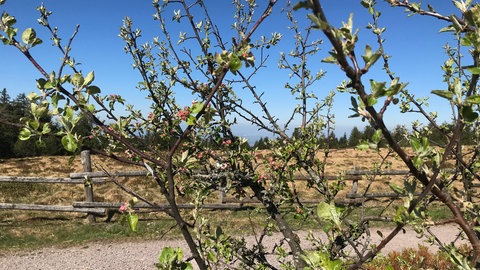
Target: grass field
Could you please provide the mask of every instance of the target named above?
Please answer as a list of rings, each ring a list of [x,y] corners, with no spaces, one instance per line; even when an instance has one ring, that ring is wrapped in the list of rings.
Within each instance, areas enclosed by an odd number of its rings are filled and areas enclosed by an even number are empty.
[[[179,233],[176,229],[171,219],[164,213],[156,213],[142,214],[138,232],[134,233],[130,232],[126,226],[118,222],[118,215],[109,223],[104,222],[104,218],[99,218],[97,223],[93,225],[86,223],[85,214],[24,211],[0,210],[0,249],[31,248],[47,245],[68,245],[82,243],[86,241],[106,239],[113,240],[153,239],[178,237]],[[74,201],[84,201],[83,185],[37,184],[24,184],[0,183],[0,202],[63,205],[70,205]],[[78,157],[69,164],[69,157],[34,157],[29,158],[0,160],[0,175],[21,176],[66,177],[72,172],[82,172],[82,167]],[[400,161],[392,154],[382,163],[382,155],[386,156],[386,150],[381,151],[380,155],[372,151],[362,151],[351,149],[330,151],[326,170],[327,174],[337,174],[346,170],[351,170],[355,167],[362,170],[380,169],[385,170],[396,170],[405,169]],[[251,211],[210,211],[208,215],[210,219],[220,221],[227,231],[246,233],[252,233],[252,224],[258,228],[262,224],[265,213],[261,210]],[[145,177],[141,178],[121,178],[122,184],[133,188],[139,193],[155,202],[162,201],[155,182]],[[95,201],[118,202],[127,201],[131,196],[122,191],[112,183],[94,186]],[[92,156],[93,171],[99,171],[106,169],[111,172],[129,170],[139,170],[139,168],[131,167],[96,156]],[[295,229],[312,229],[316,228],[313,220],[295,220],[293,214],[288,218],[295,223]],[[383,176],[375,181],[375,185],[372,189],[385,189],[385,182],[402,180]],[[315,196],[300,184],[296,187],[308,198]],[[440,218],[448,217],[443,210],[435,214]],[[375,207],[369,209],[375,215]],[[286,213],[295,212],[286,208]]]
[[[83,189],[80,185],[74,186],[43,184],[21,184],[24,186],[6,184],[0,191],[0,202],[15,202],[20,203],[25,202],[43,204],[60,204],[67,202],[83,200]],[[0,160],[0,175],[15,176],[68,177],[70,173],[83,171],[79,157],[70,162],[68,157],[37,157]],[[372,151],[363,151],[352,149],[331,150],[327,159],[326,174],[338,175],[343,171],[357,169],[362,170],[380,169],[385,170],[396,170],[405,169],[400,160],[393,155],[389,156],[383,164],[381,156]],[[129,200],[125,193],[111,184],[95,186],[95,195],[98,201],[122,201]],[[136,191],[143,193],[147,198],[158,195],[156,183],[150,179],[142,178],[124,178],[121,183],[127,186],[134,186]],[[92,156],[93,171],[101,171],[105,169],[110,172],[143,169],[129,166],[97,156]],[[383,176],[376,179],[380,183],[393,180],[389,177]],[[387,150],[383,150],[380,154],[385,156]],[[155,200],[159,198],[151,198]]]

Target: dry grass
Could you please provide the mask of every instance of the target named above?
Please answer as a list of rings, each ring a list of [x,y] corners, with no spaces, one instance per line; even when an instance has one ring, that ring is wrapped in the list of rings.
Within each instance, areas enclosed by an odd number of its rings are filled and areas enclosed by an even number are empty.
[[[364,268],[368,270],[378,270],[391,269],[395,270],[424,269],[436,269],[440,270],[447,269],[454,269],[455,265],[450,260],[447,254],[443,252],[431,253],[427,246],[419,245],[417,249],[409,248],[402,251],[391,252],[386,256],[382,257],[382,256],[376,258],[371,262],[365,265]]]
[[[80,201],[84,200],[84,194],[83,185],[40,184],[6,183],[2,183],[0,194],[0,202],[32,203],[41,204],[57,204],[62,205],[69,204],[73,201]],[[0,160],[0,175],[11,176],[28,176],[51,177],[69,177],[70,172],[82,172],[82,166],[79,157],[72,160],[66,156],[50,156],[46,157],[34,157],[14,159],[8,159]],[[120,163],[97,156],[92,157],[93,170],[99,171],[106,167],[110,171],[132,170],[132,169]],[[120,191],[116,188],[112,188],[112,184],[96,185],[97,192],[95,193],[99,200],[110,199],[114,201],[118,201],[122,195],[118,195]]]
[[[74,201],[84,201],[84,192],[83,185],[37,184],[0,183],[0,202],[69,205]],[[395,154],[388,154],[387,149],[383,149],[378,152],[371,150],[364,151],[353,149],[333,149],[328,154],[325,170],[327,175],[339,175],[343,172],[356,168],[360,170],[406,170],[403,163]],[[72,160],[66,156],[49,156],[47,157],[36,157],[0,160],[0,175],[19,176],[68,177],[70,173],[83,171],[79,156]],[[117,180],[127,187],[131,188],[146,198],[154,202],[160,203],[164,201],[159,192],[157,184],[150,178],[144,177],[119,177]],[[368,185],[369,193],[382,192],[391,192],[388,183],[392,181],[401,185],[405,176],[392,176],[378,175],[376,176],[364,176],[363,180],[359,182],[359,193],[364,192]],[[120,202],[129,200],[131,196],[117,187],[111,181],[104,184],[94,186],[95,201]],[[142,168],[126,165],[104,157],[92,156],[92,171],[100,171],[105,170],[112,172],[131,170],[142,170]],[[307,200],[319,200],[319,194],[309,189],[304,181],[297,181],[294,186],[301,198]],[[337,196],[345,199],[345,194],[351,190],[352,182],[347,180],[345,189]],[[261,151],[261,156],[268,159],[268,151]],[[324,153],[319,153],[318,157],[323,161]],[[218,198],[212,198],[209,202],[216,202]]]
[[[85,225],[85,214],[73,213],[54,213],[19,211],[8,211],[3,210],[0,222],[0,242],[6,243],[4,247],[21,246],[33,246],[53,242],[57,243],[78,242],[109,234],[108,238],[123,237],[131,237],[125,227],[111,223],[96,224],[93,228],[97,228],[97,232],[92,232],[92,227]],[[70,205],[74,201],[85,201],[83,185],[0,183],[0,202],[27,203],[57,205]],[[40,157],[0,160],[0,175],[19,176],[67,177],[70,173],[83,171],[79,156],[69,163],[69,157]],[[405,169],[399,159],[392,154],[386,161],[382,163],[382,156],[386,156],[386,150],[381,150],[380,155],[373,151],[362,151],[351,149],[331,150],[327,159],[326,174],[339,174],[343,171],[351,170],[355,167],[362,170],[380,169],[385,170],[398,170]],[[252,211],[234,211],[212,212],[206,213],[212,221],[221,223],[233,231],[252,229],[250,225],[263,222],[265,213],[260,210],[257,214]],[[173,225],[163,212],[153,214],[142,214],[142,230],[146,230],[139,237],[153,238],[162,235],[176,235],[170,229]],[[149,178],[143,177],[122,177],[117,180],[128,187],[131,187],[145,197],[155,202],[163,202],[156,183]],[[118,202],[129,200],[131,196],[111,183],[94,186],[95,201]],[[141,168],[129,166],[98,156],[92,156],[92,166],[94,171],[100,171],[104,169],[110,172],[133,170],[140,170]],[[309,191],[304,182],[295,182],[296,188],[301,194],[303,198],[319,200],[317,193]],[[385,181],[395,180],[385,177],[380,177],[375,182],[379,189],[385,189]],[[300,229],[306,226],[305,221],[299,220],[296,228]],[[64,235],[64,239],[52,239],[48,237]],[[22,239],[28,236],[40,238],[38,240]],[[79,234],[72,240],[71,234]],[[69,230],[69,226],[74,226],[74,230]],[[350,191],[348,185],[345,192]]]
[[[67,205],[74,201],[84,201],[83,185],[35,184],[22,184],[2,183],[0,191],[0,202],[6,202]],[[0,160],[0,175],[15,176],[68,177],[70,173],[83,171],[79,156],[72,160],[68,157],[62,156],[50,156],[48,157],[36,157]],[[336,175],[347,170],[352,170],[356,167],[361,170],[367,170],[379,168],[384,170],[395,169],[404,169],[401,162],[394,156],[390,156],[387,161],[382,163],[381,155],[386,156],[386,150],[382,150],[379,155],[373,151],[361,151],[353,149],[331,150],[327,160],[326,173]],[[133,177],[127,178],[123,177],[118,179],[124,185],[132,188],[147,198],[159,202],[157,185],[152,180],[144,177]],[[116,187],[112,182],[94,186],[95,201],[105,201],[116,202],[128,200],[130,196]],[[111,172],[141,169],[98,156],[92,156],[92,166],[94,171],[106,170]],[[314,199],[318,195],[308,191],[304,182],[296,182],[296,189],[307,199]],[[392,179],[387,177],[376,178],[372,189],[384,189],[383,183]],[[351,189],[348,185],[345,192]],[[360,186],[360,191],[365,187]]]

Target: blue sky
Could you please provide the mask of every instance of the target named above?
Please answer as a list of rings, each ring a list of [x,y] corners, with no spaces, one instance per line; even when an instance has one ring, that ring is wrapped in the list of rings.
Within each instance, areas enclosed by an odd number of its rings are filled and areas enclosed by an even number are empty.
[[[118,36],[120,27],[125,16],[131,17],[136,27],[141,28],[146,42],[159,35],[159,27],[152,17],[154,11],[149,0],[136,1],[122,0],[84,0],[80,1],[66,0],[44,0],[43,2],[48,9],[54,12],[50,19],[52,25],[59,27],[59,33],[65,43],[72,33],[77,23],[81,26],[73,45],[72,56],[81,64],[80,68],[85,74],[94,69],[96,77],[95,84],[99,86],[105,94],[119,94],[137,107],[147,109],[149,104],[135,88],[140,78],[137,72],[132,69],[130,57],[123,52],[123,42]],[[446,43],[455,44],[452,33],[437,33],[446,23],[433,18],[418,16],[408,17],[402,8],[393,8],[379,0],[378,6],[382,12],[380,24],[387,27],[385,48],[387,53],[392,56],[390,63],[393,70],[404,82],[409,82],[408,89],[418,97],[426,96],[434,89],[445,89],[446,85],[442,81],[442,72],[439,66],[446,60],[442,48]],[[285,35],[278,47],[269,51],[272,60],[267,65],[268,69],[262,71],[254,82],[259,89],[264,89],[269,108],[281,118],[286,116],[284,112],[293,109],[294,105],[288,91],[282,87],[289,79],[276,70],[278,54],[282,50],[288,53],[291,49],[292,40],[288,31],[284,13],[280,12],[284,1],[280,1],[279,5],[274,9],[272,17],[260,28],[258,33],[268,36],[273,32],[280,32]],[[31,53],[48,72],[58,69],[61,56],[58,50],[50,46],[51,42],[47,33],[36,21],[39,12],[34,9],[43,1],[25,0],[8,0],[0,9],[16,17],[19,34],[27,27],[35,27],[38,35],[45,43],[32,49]],[[0,89],[6,88],[12,99],[18,94],[36,91],[35,80],[41,76],[14,47],[0,45]],[[371,18],[366,9],[360,6],[360,1],[344,0],[324,0],[323,4],[329,20],[336,26],[347,20],[350,13],[354,13],[354,27],[360,29],[360,38],[357,55],[361,55],[364,44],[369,43],[376,48],[373,37],[365,27]],[[336,65],[319,63],[331,47],[326,43],[317,59],[312,59],[312,67],[327,70],[327,75],[316,87],[315,91],[318,97],[324,96],[345,78]],[[349,119],[350,96],[346,94],[337,94],[334,110],[338,133],[348,132],[353,126],[361,126],[360,118]],[[229,29],[233,19],[230,10],[230,0],[207,0],[206,3],[213,17],[219,19],[219,25],[229,40],[232,33]],[[400,115],[394,108],[385,115],[390,125],[407,124],[414,120],[417,115]],[[430,100],[431,109],[438,110],[441,119],[448,119],[450,115],[448,104],[439,98],[433,96]],[[452,2],[446,0],[438,1],[423,1],[424,7],[430,2],[437,11],[449,14],[455,12]],[[380,72],[381,64],[363,79],[368,85],[368,78],[387,80],[386,76]],[[299,20],[305,19],[305,11],[295,13]],[[178,101],[188,103],[192,97],[185,96]],[[315,31],[315,37],[325,39],[320,31]],[[175,38],[179,33],[171,33]]]

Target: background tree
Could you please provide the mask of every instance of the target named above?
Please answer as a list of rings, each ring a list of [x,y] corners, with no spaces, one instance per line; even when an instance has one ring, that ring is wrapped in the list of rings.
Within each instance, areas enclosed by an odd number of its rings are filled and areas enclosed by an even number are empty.
[[[348,146],[350,147],[354,147],[358,145],[362,137],[362,134],[359,129],[355,126],[351,131],[348,140]]]
[[[269,143],[268,143],[270,139],[267,137],[262,137],[256,141],[253,146],[253,148],[258,148],[256,149],[262,150],[269,149]]]
[[[0,102],[1,104],[5,104],[10,102],[10,97],[7,92],[6,88],[3,88],[2,92],[0,94]]]
[[[392,136],[395,142],[399,145],[403,147],[405,147],[409,146],[409,143],[407,139],[410,133],[404,125],[398,125],[394,127],[392,131]]]
[[[8,94],[6,89],[4,88],[1,93],[0,98],[0,157],[4,158],[13,156],[13,145],[17,138],[20,127],[14,128],[10,123],[14,122],[9,116],[12,109],[10,97]]]
[[[339,148],[347,148],[348,146],[348,139],[346,133],[345,133],[339,138],[338,142]]]
[[[454,123],[448,132],[436,123],[435,116],[424,111],[424,106],[407,91],[407,83],[393,76],[383,44],[382,34],[386,29],[379,26],[380,12],[376,10],[375,1],[365,0],[361,3],[373,20],[366,25],[378,42],[375,46],[367,45],[360,50],[357,46],[358,37],[351,17],[338,28],[329,22],[319,0],[298,1],[294,9],[288,1],[284,10],[294,42],[288,53],[280,53],[278,67],[289,74],[284,88],[291,93],[293,107],[284,124],[271,113],[263,96],[264,89],[256,88],[253,78],[265,67],[267,49],[274,47],[283,36],[276,32],[267,37],[256,33],[269,18],[278,2],[234,1],[233,28],[228,30],[218,27],[206,1],[154,1],[155,20],[159,23],[160,37],[145,43],[129,17],[124,20],[120,35],[125,42],[125,49],[142,78],[138,88],[147,95],[151,111],[146,113],[125,104],[125,100],[119,95],[102,96],[100,87],[93,84],[95,77],[94,71],[85,74],[79,71],[70,52],[78,27],[66,45],[57,34],[57,29],[49,24],[51,14],[43,5],[38,8],[40,15],[39,23],[48,30],[62,58],[57,70],[47,73],[29,51],[43,42],[32,28],[27,28],[18,40],[14,17],[5,12],[0,23],[1,39],[4,44],[16,47],[43,75],[37,82],[40,94],[29,94],[31,114],[20,134],[22,139],[34,138],[41,142],[54,129],[47,119],[54,116],[58,121],[62,145],[70,152],[77,153],[89,138],[78,133],[76,127],[84,117],[92,124],[91,135],[100,140],[96,152],[146,169],[171,208],[166,212],[174,219],[187,243],[193,259],[200,269],[234,267],[257,269],[276,269],[268,255],[263,242],[275,227],[282,236],[275,249],[275,262],[279,257],[283,268],[294,269],[349,266],[353,270],[372,258],[407,225],[412,225],[421,232],[429,232],[427,209],[439,202],[448,207],[457,224],[471,244],[471,256],[461,253],[453,246],[438,244],[462,267],[473,267],[480,259],[480,241],[475,229],[479,210],[467,194],[472,191],[472,181],[480,179],[475,169],[478,164],[478,149],[468,156],[462,151],[461,134],[468,127],[476,128],[478,104],[479,46],[480,5],[469,2],[453,1],[461,16],[442,16],[430,6],[425,11],[420,4],[406,1],[388,1],[391,5],[403,7],[412,13],[430,16],[448,22],[445,31],[453,32],[459,41],[456,49],[447,47],[444,79],[448,90],[436,90],[432,93],[443,97],[451,104]],[[316,90],[325,72],[311,69],[311,61],[318,62],[321,41],[317,38],[321,32],[333,48],[323,62],[337,64],[345,74],[347,82],[339,82],[338,91],[352,95],[352,111],[372,126],[367,129],[369,142],[362,142],[359,129],[350,133],[349,144],[360,143],[357,148],[377,150],[382,138],[389,145],[388,153],[376,152],[384,158],[394,153],[404,162],[412,177],[406,180],[404,187],[390,187],[405,198],[402,204],[395,204],[394,214],[381,219],[395,227],[378,245],[372,247],[369,237],[368,216],[352,217],[350,205],[345,210],[334,203],[343,181],[329,182],[324,175],[335,124],[331,109],[334,102],[335,92],[324,93]],[[260,234],[253,246],[247,246],[241,237],[226,235],[219,224],[214,224],[201,207],[209,196],[220,187],[240,198],[256,198],[267,215]],[[417,129],[406,135],[414,154],[396,142],[382,115],[395,105],[404,113],[415,113],[424,118],[433,130]],[[269,142],[271,151],[262,158],[246,146],[246,140],[235,136],[231,128],[238,124],[238,118],[261,130],[270,132],[276,139]],[[329,238],[323,242],[314,241],[314,250],[306,251],[288,218],[294,208],[301,218],[316,220]],[[316,192],[323,202],[313,208],[303,204],[294,188],[293,181],[297,173],[309,176],[307,187]],[[382,62],[389,82],[370,79],[370,86],[363,84],[363,79],[378,60]],[[446,144],[439,150],[427,137],[432,132],[441,132]],[[180,211],[176,201],[179,196],[195,205],[193,211]],[[296,18],[292,10],[306,8],[311,23]],[[473,64],[465,68],[460,51],[465,46],[469,51]],[[180,105],[175,98],[177,93],[184,94],[191,93],[192,103]],[[446,170],[449,156],[453,156],[456,162],[454,172]],[[131,190],[140,200],[155,207],[155,202]],[[183,26],[180,35],[171,35],[178,23]],[[462,190],[454,189],[452,185],[459,182],[465,186]],[[344,252],[347,246],[354,251],[350,255]],[[287,135],[290,130],[295,130],[295,136]],[[248,98],[255,102],[243,102]]]

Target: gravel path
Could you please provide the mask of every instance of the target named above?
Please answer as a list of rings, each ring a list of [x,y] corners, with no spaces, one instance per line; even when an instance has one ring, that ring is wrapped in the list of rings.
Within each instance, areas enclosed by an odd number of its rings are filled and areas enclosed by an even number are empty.
[[[58,248],[44,248],[32,251],[12,252],[8,252],[4,254],[0,254],[0,269],[33,270],[54,270],[58,269],[69,270],[95,270],[106,269],[110,270],[143,269],[157,269],[154,265],[162,248],[167,246],[180,247],[187,251],[187,244],[183,240],[159,241],[125,242],[116,243],[96,242],[62,249]],[[417,246],[423,243],[412,230],[408,229],[405,232],[398,235],[384,248],[383,253]],[[458,232],[458,229],[452,225],[442,225],[432,229],[442,242],[448,242],[453,240]],[[278,241],[279,237],[277,234],[269,238],[269,243],[274,243]],[[380,240],[380,236],[372,231],[372,237],[377,244]],[[389,233],[389,229],[380,229],[385,237]],[[299,233],[300,238],[304,239],[307,233]],[[253,237],[249,237],[248,241],[253,242]],[[437,249],[435,247],[431,247],[433,252]]]

